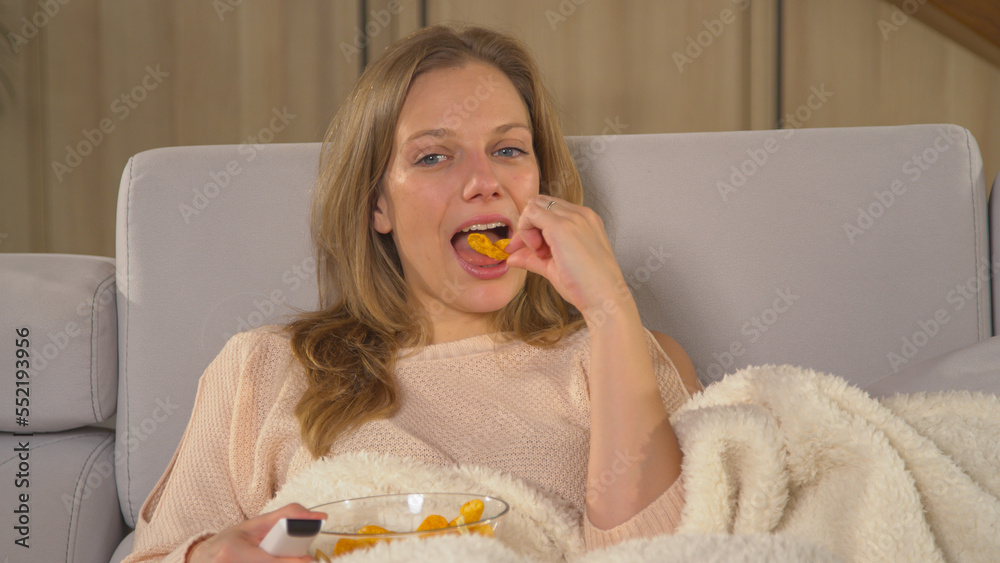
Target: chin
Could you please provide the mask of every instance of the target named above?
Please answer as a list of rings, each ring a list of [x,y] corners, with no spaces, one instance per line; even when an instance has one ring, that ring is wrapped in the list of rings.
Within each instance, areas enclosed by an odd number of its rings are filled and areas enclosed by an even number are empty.
[[[470,296],[469,302],[463,303],[470,312],[483,313],[491,313],[499,310],[507,306],[517,295],[521,289],[524,281],[522,275],[516,284],[511,283],[511,280],[503,279],[503,283],[495,284],[491,284],[487,287],[477,288]]]
[[[483,296],[467,304],[469,311],[479,313],[492,313],[500,310],[507,306],[513,299],[516,295],[516,291],[506,291],[493,293],[487,296]]]

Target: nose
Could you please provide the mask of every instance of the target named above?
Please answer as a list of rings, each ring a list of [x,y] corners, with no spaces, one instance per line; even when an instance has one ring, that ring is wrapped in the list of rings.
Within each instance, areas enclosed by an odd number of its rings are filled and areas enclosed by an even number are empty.
[[[467,159],[468,170],[463,192],[464,200],[470,201],[478,197],[488,199],[500,195],[502,188],[500,181],[493,168],[493,164],[486,154],[479,154]]]

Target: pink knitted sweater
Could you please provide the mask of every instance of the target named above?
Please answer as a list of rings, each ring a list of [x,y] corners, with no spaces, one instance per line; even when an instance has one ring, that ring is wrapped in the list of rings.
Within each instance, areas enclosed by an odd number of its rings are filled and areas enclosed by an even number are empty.
[[[515,341],[497,344],[487,335],[403,351],[395,369],[400,391],[400,408],[391,418],[370,422],[335,442],[330,454],[370,451],[442,464],[471,463],[506,471],[573,504],[583,515],[582,525],[588,550],[631,538],[673,532],[683,505],[683,487],[680,479],[660,497],[628,521],[608,531],[592,526],[584,513],[589,442],[589,402],[587,378],[589,363],[589,333],[585,328],[546,350]],[[202,375],[191,419],[170,464],[140,510],[132,553],[123,563],[146,561],[184,561],[189,548],[199,539],[257,515],[287,479],[313,460],[302,443],[293,410],[306,387],[305,372],[292,355],[288,338],[277,329],[266,327],[234,336]],[[671,414],[689,397],[675,367],[647,330],[647,342],[666,407]]]

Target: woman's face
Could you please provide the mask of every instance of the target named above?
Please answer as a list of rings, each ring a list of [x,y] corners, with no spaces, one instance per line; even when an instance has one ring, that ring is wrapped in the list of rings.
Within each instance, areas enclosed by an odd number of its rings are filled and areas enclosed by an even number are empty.
[[[402,262],[404,277],[412,295],[428,313],[433,325],[432,342],[480,333],[485,322],[482,314],[500,309],[513,298],[525,282],[525,269],[508,269],[505,261],[499,262],[473,252],[467,242],[469,232],[480,231],[494,241],[511,236],[523,208],[539,191],[539,171],[533,147],[528,111],[510,80],[499,69],[480,63],[468,63],[460,67],[435,70],[420,75],[412,82],[398,118],[391,157],[374,216],[376,230],[392,234]]]

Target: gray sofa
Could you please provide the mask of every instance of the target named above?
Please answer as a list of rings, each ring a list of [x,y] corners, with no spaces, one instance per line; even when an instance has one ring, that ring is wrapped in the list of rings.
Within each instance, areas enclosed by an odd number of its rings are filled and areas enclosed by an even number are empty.
[[[1000,265],[990,254],[989,218],[999,221],[995,204],[988,213],[983,167],[976,142],[966,130],[948,124],[890,127],[586,137],[569,139],[587,188],[587,202],[603,215],[623,271],[649,328],[672,334],[687,349],[704,383],[751,364],[790,363],[838,374],[877,395],[957,388],[1000,393],[1000,345],[994,337],[992,271]],[[187,422],[200,374],[233,333],[286,319],[290,310],[315,306],[315,266],[308,238],[307,208],[317,168],[318,144],[167,147],[134,155],[124,171],[119,197],[116,257],[0,254],[0,363],[7,375],[0,380],[0,505],[0,555],[7,562],[118,562],[128,551],[139,508],[167,464]]]

